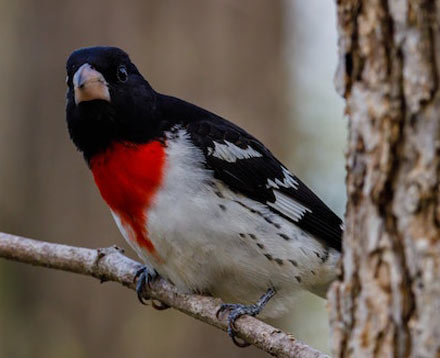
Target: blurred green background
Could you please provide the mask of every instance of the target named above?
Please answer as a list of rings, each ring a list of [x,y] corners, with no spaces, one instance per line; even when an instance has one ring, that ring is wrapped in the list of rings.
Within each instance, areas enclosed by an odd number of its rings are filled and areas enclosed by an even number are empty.
[[[0,195],[0,230],[43,240],[90,247],[105,247],[114,244],[125,245],[94,185],[85,163],[68,138],[64,116],[65,60],[73,49],[97,44],[119,46],[126,50],[155,89],[199,104],[239,124],[259,138],[290,168],[322,197],[341,216],[345,203],[343,151],[345,140],[345,123],[342,113],[342,102],[333,89],[332,77],[336,64],[336,31],[334,3],[329,0],[196,0],[74,1],[22,0],[12,1],[0,0]],[[224,333],[172,310],[159,312],[139,304],[134,293],[112,283],[101,284],[95,279],[0,260],[0,357],[68,357],[263,357],[267,355],[253,348],[241,349],[234,346]],[[298,301],[297,309],[285,321],[295,336],[320,349],[327,350],[328,331],[325,301],[310,295]],[[136,256],[127,248],[129,256]]]

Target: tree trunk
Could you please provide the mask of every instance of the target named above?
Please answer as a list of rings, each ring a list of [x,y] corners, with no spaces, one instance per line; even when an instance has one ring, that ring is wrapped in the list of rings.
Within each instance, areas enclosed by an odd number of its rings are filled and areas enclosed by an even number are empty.
[[[341,280],[334,285],[330,293],[332,343],[334,357],[440,357],[440,197],[439,193],[440,163],[440,99],[438,85],[438,71],[440,63],[439,40],[440,1],[418,0],[338,0],[339,66],[336,77],[337,88],[346,99],[350,130],[347,154],[347,182],[348,200]]]

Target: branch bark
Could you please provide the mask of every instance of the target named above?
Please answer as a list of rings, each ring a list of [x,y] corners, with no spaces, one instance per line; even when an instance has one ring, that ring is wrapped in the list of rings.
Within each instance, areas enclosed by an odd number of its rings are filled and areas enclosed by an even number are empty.
[[[116,246],[103,249],[90,249],[70,246],[34,240],[4,233],[0,233],[0,257],[28,264],[67,271],[95,277],[103,282],[108,281],[117,282],[131,289],[135,289],[134,276],[136,271],[143,265],[126,257]],[[257,347],[274,356],[284,358],[328,358],[328,356],[298,341],[291,335],[249,316],[244,316],[236,322],[238,336]],[[218,319],[216,314],[222,302],[218,299],[202,296],[182,293],[162,278],[154,281],[146,294],[152,298],[158,300],[186,314],[225,331],[228,326],[225,317]]]

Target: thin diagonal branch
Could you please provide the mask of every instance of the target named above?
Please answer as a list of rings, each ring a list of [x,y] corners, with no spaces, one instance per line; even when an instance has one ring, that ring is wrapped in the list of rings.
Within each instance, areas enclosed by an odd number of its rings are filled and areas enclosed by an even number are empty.
[[[118,282],[127,287],[134,289],[134,275],[141,265],[125,256],[115,247],[96,250],[38,241],[4,233],[0,233],[0,257],[33,265],[62,270],[95,277],[103,281],[113,281]],[[249,316],[245,316],[237,320],[236,325],[238,336],[259,348],[277,357],[306,358],[329,358],[328,356],[296,340],[293,336]],[[148,295],[184,313],[223,330],[227,329],[227,323],[225,318],[217,319],[216,314],[222,301],[209,297],[182,293],[165,280],[159,279],[152,283]]]

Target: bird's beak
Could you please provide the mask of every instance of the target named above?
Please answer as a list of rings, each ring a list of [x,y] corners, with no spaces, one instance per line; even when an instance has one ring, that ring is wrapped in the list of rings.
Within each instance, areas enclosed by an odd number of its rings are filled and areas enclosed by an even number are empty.
[[[104,100],[110,102],[110,95],[108,85],[103,75],[92,67],[89,63],[85,63],[78,69],[74,75],[73,79],[75,98],[75,102],[77,106],[80,103],[85,101],[100,100]]]

